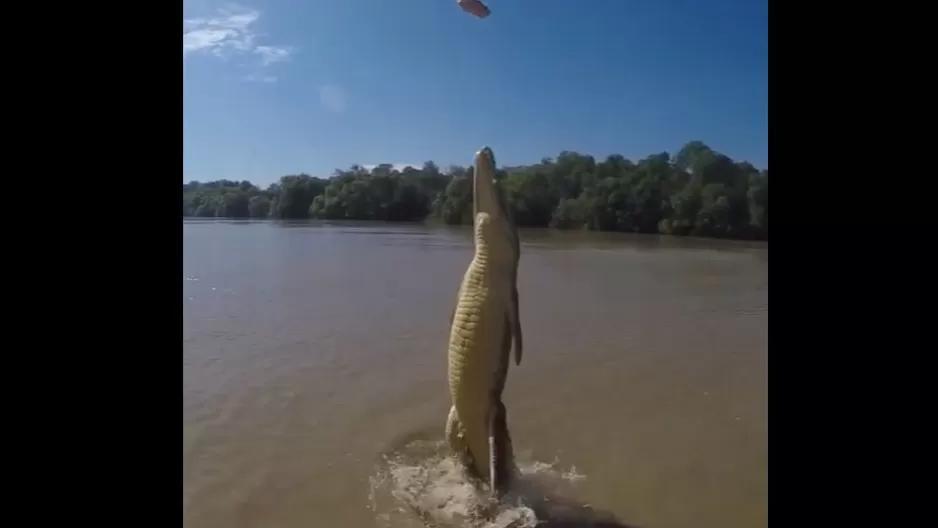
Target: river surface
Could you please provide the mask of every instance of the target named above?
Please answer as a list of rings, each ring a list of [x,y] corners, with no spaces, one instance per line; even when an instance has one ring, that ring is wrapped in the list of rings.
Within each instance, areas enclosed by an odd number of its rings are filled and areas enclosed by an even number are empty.
[[[470,230],[386,224],[183,221],[183,508],[186,528],[330,528],[423,526],[407,503],[435,493],[427,481],[439,478],[443,448],[414,448],[440,442],[449,406],[445,354],[449,318],[459,283],[472,255]],[[642,528],[757,528],[767,525],[767,403],[768,245],[644,236],[523,230],[519,288],[525,347],[523,363],[510,369],[505,399],[518,462],[530,473],[550,472],[570,485],[557,488],[567,499]]]

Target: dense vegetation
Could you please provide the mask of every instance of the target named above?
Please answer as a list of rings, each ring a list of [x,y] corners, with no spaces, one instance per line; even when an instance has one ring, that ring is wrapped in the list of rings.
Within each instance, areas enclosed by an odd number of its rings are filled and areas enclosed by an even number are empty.
[[[696,140],[684,146],[673,158],[667,153],[653,154],[635,163],[616,154],[598,163],[593,157],[564,151],[554,160],[546,158],[534,165],[500,169],[499,181],[518,226],[689,235],[767,240],[768,170],[760,171],[747,162],[736,162]],[[183,217],[304,218],[398,221],[438,220],[448,224],[471,224],[471,168],[453,166],[443,172],[431,161],[419,169],[393,170],[390,165],[380,165],[369,171],[357,165],[326,179],[301,174],[285,176],[263,191],[247,181],[191,182],[183,185]]]

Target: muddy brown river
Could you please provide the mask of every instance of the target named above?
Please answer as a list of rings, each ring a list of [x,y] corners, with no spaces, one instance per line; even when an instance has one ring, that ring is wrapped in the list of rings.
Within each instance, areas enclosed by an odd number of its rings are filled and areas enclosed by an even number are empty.
[[[183,221],[184,522],[187,528],[421,527],[430,521],[419,512],[457,519],[468,493],[448,466],[440,443],[449,406],[445,356],[448,320],[458,286],[472,253],[469,230],[380,224]],[[518,462],[542,495],[539,500],[566,504],[564,516],[612,516],[624,525],[651,528],[757,528],[767,525],[767,395],[768,245],[624,235],[523,230],[519,283],[525,350],[523,363],[510,369],[505,399]],[[522,525],[523,496],[504,508],[489,526]]]

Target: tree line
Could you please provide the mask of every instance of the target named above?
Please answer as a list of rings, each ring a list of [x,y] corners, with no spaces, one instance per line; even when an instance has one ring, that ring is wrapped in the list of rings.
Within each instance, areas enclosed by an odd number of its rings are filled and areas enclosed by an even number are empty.
[[[497,178],[518,227],[544,227],[767,240],[768,169],[759,170],[748,162],[737,162],[695,140],[672,156],[665,152],[633,162],[620,155],[611,155],[599,163],[591,156],[566,151],[533,165],[500,168]],[[284,176],[264,190],[247,181],[191,182],[183,185],[183,217],[376,220],[381,221],[439,221],[450,225],[471,224],[472,167],[451,166],[444,171],[431,161],[419,169],[409,167],[399,171],[384,163],[369,170],[357,165],[345,170],[337,170],[331,178],[319,178],[304,174]]]

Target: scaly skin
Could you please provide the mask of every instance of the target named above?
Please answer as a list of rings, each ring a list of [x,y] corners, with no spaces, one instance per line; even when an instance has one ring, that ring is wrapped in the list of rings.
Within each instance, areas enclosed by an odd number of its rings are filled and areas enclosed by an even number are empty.
[[[494,182],[494,160],[490,150],[486,148],[477,154],[474,182],[474,238],[475,254],[461,284],[458,302],[452,318],[448,363],[449,380],[453,404],[447,421],[446,436],[451,448],[461,456],[468,470],[490,484],[492,493],[498,495],[505,491],[512,477],[517,475],[507,423],[507,414],[501,397],[506,380],[513,335],[516,343],[516,361],[520,361],[520,325],[518,321],[516,280],[518,259],[517,236],[504,210]]]
[[[504,197],[495,183],[495,176],[496,172],[494,154],[487,146],[478,152],[474,161],[473,196],[473,219],[481,212],[486,212],[496,221],[503,223],[509,234],[514,254],[514,262],[512,278],[510,324],[514,345],[515,364],[520,366],[523,350],[523,336],[520,321],[520,312],[517,287],[517,276],[520,257],[520,240],[518,236],[516,227],[507,212]],[[450,324],[454,321],[451,313]]]
[[[473,219],[477,218],[478,212],[486,212],[498,222],[502,222],[508,233],[512,246],[514,257],[511,292],[511,332],[514,342],[515,361],[516,365],[520,365],[523,351],[523,337],[520,323],[518,294],[517,287],[517,276],[520,257],[520,240],[518,236],[516,227],[509,216],[504,197],[495,183],[496,166],[494,155],[487,146],[478,152],[474,161],[473,200]]]

